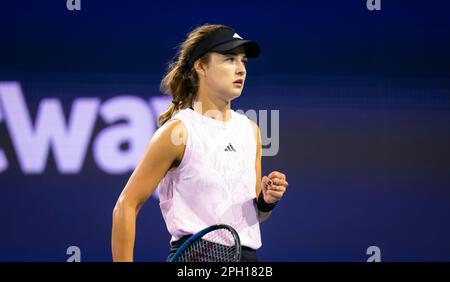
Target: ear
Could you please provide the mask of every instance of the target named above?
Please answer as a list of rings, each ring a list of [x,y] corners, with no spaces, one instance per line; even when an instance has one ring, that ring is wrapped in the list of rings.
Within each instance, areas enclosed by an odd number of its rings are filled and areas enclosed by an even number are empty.
[[[202,60],[196,60],[194,64],[194,68],[197,73],[200,76],[204,76],[202,77],[206,76],[206,66],[200,61]]]

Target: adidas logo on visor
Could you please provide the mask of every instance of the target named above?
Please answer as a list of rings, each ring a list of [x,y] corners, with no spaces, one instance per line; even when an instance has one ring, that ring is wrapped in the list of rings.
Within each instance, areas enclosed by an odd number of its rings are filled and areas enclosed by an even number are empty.
[[[240,37],[237,33],[234,33],[233,38],[237,38],[242,40],[244,38]]]

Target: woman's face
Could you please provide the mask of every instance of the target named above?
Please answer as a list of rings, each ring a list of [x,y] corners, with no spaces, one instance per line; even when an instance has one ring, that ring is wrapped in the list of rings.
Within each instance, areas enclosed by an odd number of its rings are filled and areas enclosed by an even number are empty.
[[[211,95],[215,95],[227,101],[230,101],[240,96],[243,89],[246,76],[246,65],[247,59],[244,47],[239,47],[224,53],[211,53],[209,64],[204,67],[204,76],[200,79],[203,79],[203,86],[206,87],[205,91]]]

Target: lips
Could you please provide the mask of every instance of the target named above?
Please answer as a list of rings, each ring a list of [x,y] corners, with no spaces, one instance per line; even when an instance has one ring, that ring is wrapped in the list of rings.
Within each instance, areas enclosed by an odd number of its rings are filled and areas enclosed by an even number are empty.
[[[242,88],[243,84],[243,79],[238,79],[234,81],[233,84],[238,87],[241,88]]]

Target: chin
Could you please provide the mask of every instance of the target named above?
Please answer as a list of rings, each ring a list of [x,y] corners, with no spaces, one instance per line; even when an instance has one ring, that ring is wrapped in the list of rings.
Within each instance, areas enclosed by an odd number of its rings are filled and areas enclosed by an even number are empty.
[[[235,99],[241,96],[241,92],[237,93],[233,93],[232,96],[231,94],[229,99],[230,101]]]
[[[229,90],[225,92],[222,92],[222,96],[224,100],[231,101],[241,96],[242,90],[243,89],[232,89],[231,91]]]
[[[242,92],[242,89],[233,89],[235,90],[230,93],[232,95],[230,96],[237,97],[241,96]]]

